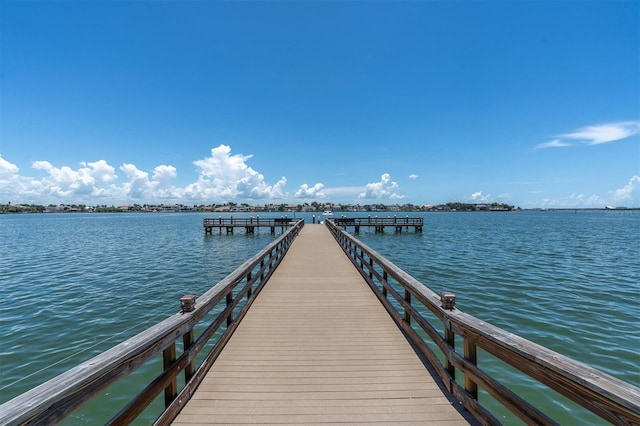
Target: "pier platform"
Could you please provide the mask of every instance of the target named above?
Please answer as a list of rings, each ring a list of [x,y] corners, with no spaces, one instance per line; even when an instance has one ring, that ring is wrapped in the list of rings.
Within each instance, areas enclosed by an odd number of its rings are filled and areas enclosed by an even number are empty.
[[[254,234],[256,228],[269,227],[271,233],[275,233],[276,228],[284,230],[298,222],[298,219],[285,217],[279,218],[261,218],[257,217],[243,218],[205,218],[203,221],[203,226],[206,234],[212,234],[213,229],[218,229],[221,234],[223,228],[225,229],[227,234],[233,234],[234,229],[239,228],[245,228],[245,232],[248,234]]]
[[[361,218],[347,217],[338,217],[331,219],[336,225],[345,229],[346,230],[351,226],[356,234],[359,232],[361,227],[369,228],[373,228],[376,233],[383,233],[386,228],[394,228],[396,233],[400,233],[403,229],[406,230],[413,229],[415,233],[420,233],[423,229],[424,219],[421,217],[399,217],[395,216],[383,217],[370,216]]]
[[[174,421],[174,425],[249,424],[371,424],[461,425],[475,424],[473,418],[455,401],[448,399],[407,340],[327,229],[324,225],[306,225],[268,283],[260,293],[193,396]]]
[[[322,225],[306,225],[303,219],[288,226],[285,232],[200,296],[186,294],[179,299],[180,311],[69,370],[0,405],[0,425],[58,424],[91,399],[96,407],[105,399],[119,399],[124,405],[116,412],[95,413],[94,423],[114,425],[140,423],[162,425],[263,424],[391,424],[398,425],[529,424],[596,423],[598,418],[611,424],[640,425],[640,388],[456,309],[454,293],[437,294],[329,219]],[[110,386],[142,367],[146,366],[140,391],[125,387],[110,395]],[[540,393],[529,400],[512,390],[513,380],[532,381]],[[558,395],[568,398],[563,417],[546,411]],[[483,403],[487,394],[511,412],[497,416]],[[484,370],[479,365],[503,365],[503,368]],[[164,393],[164,409],[155,403]],[[161,356],[162,370],[157,368]]]

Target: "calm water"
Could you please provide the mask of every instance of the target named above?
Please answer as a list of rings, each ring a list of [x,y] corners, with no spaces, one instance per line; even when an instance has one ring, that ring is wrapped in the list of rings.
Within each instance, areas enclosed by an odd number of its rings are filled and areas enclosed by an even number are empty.
[[[179,298],[186,293],[201,294],[274,239],[267,233],[204,236],[202,218],[211,215],[194,214],[102,214],[0,215],[0,404],[134,335],[179,310]],[[457,306],[466,312],[640,387],[640,213],[614,212],[430,213],[425,216],[424,233],[380,234],[361,232],[359,238],[435,291],[451,291],[457,295]],[[506,382],[567,423],[597,421],[588,415],[580,413],[567,401],[544,392],[515,373]],[[91,405],[70,417],[67,424],[101,424],[125,400],[116,394],[134,385],[124,382],[105,392],[104,402]],[[497,415],[509,424],[514,421],[496,407]],[[152,414],[140,420],[140,425],[151,422]],[[485,369],[497,368],[496,363],[486,362]],[[311,213],[303,215],[311,223]]]

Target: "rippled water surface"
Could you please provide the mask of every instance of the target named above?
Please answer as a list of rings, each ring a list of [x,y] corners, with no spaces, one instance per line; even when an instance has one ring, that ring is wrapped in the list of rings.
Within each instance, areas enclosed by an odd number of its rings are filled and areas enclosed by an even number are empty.
[[[66,214],[0,215],[0,404],[132,336],[179,310],[179,297],[188,293],[201,294],[274,239],[269,233],[204,236],[202,214]],[[424,233],[378,234],[362,231],[358,238],[437,292],[450,291],[457,295],[457,306],[468,313],[640,387],[640,215],[635,212],[576,212],[468,213],[426,213]],[[102,424],[98,411],[109,407],[99,406],[85,409],[68,420],[70,424]],[[565,419],[571,419],[572,408],[566,408],[562,398],[540,401],[565,412]],[[535,400],[537,393],[526,380],[514,385]],[[311,214],[305,216],[311,224]]]

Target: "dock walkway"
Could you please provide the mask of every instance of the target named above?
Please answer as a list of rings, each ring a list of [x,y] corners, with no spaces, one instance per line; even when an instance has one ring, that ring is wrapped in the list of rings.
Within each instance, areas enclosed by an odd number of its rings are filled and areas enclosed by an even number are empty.
[[[174,421],[174,425],[221,424],[314,424],[318,423],[351,424],[393,423],[398,424],[465,425],[474,420],[458,411],[456,403],[447,399],[396,325],[324,225],[306,225],[293,243],[283,261],[259,295],[194,395]]]

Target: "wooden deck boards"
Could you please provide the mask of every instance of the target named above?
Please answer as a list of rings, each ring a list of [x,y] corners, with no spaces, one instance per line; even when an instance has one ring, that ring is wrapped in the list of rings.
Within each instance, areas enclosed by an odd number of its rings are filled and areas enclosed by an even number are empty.
[[[442,393],[402,334],[359,274],[323,225],[306,225],[286,256],[241,323],[200,387],[176,419],[175,425],[244,424],[370,424],[375,423],[461,425],[470,423]]]

